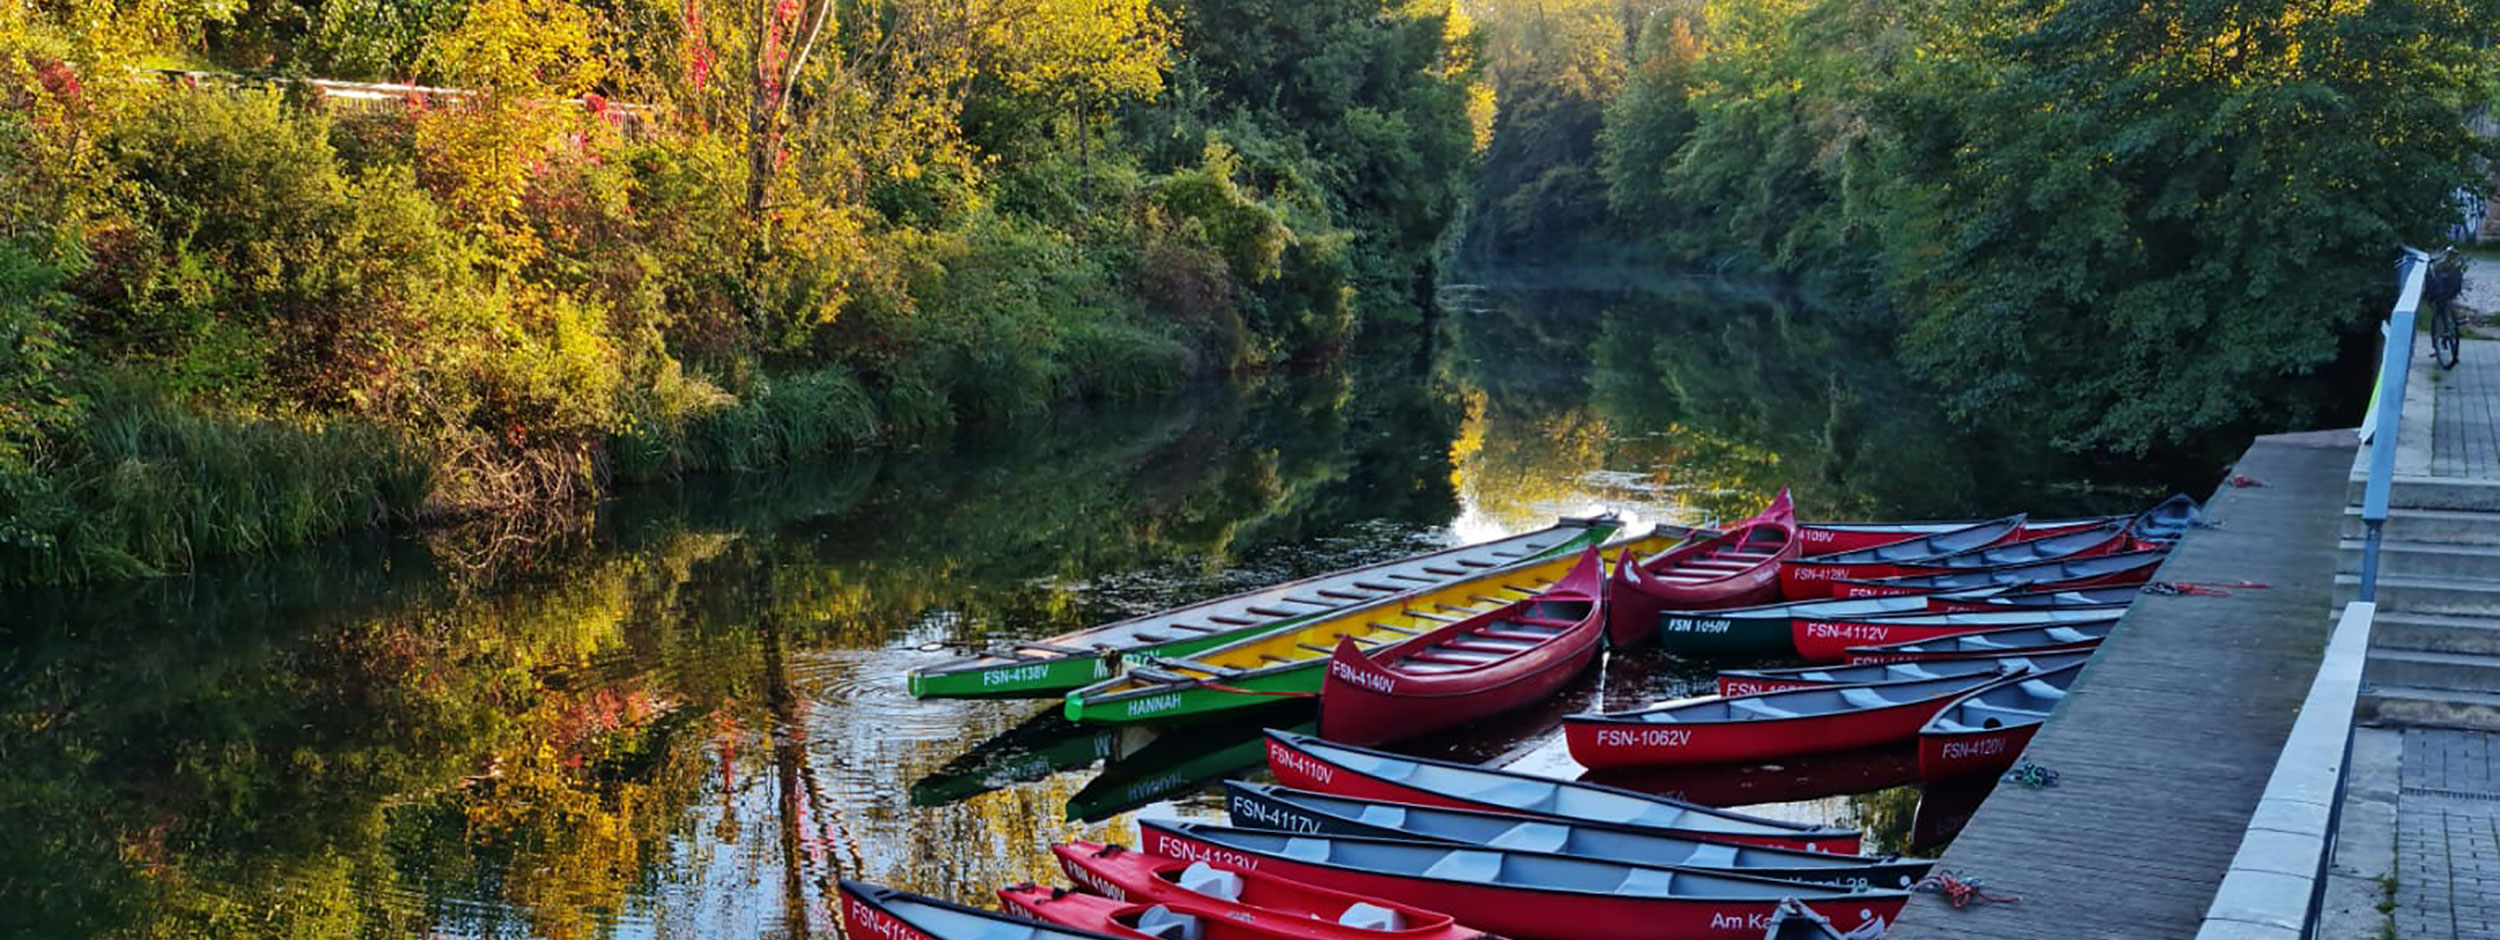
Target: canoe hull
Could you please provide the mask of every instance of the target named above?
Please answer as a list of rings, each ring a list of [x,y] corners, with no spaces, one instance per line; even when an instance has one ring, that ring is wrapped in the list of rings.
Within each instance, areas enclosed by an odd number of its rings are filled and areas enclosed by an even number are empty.
[[[1745,615],[1720,616],[1708,611],[1673,611],[1660,614],[1653,620],[1660,646],[1667,651],[1687,656],[1759,656],[1784,655],[1791,651],[1790,632],[1791,617],[1784,615]]]
[[[1989,586],[2020,584],[2026,591],[2054,591],[2141,584],[2149,580],[2162,561],[2158,554],[2151,554],[2139,563],[2091,574],[2063,575],[2046,569],[2050,566],[2119,558],[2120,554],[2095,558],[2044,563],[2038,576],[2026,580],[2026,566],[1938,575],[1911,575],[1894,578],[1863,581],[1842,581],[1835,584],[1835,596],[1847,598],[1916,595]],[[1950,583],[1958,574],[1985,580],[1972,583]]]
[[[2070,643],[1967,652],[1897,652],[1878,647],[1851,648],[1848,655],[1848,665],[1988,658],[2029,657],[2095,650],[2102,641],[2094,639]]]
[[[1267,742],[1270,771],[1279,785],[1364,799],[1533,816],[1537,814],[1502,805],[1463,798],[1395,782],[1332,763],[1297,749],[1272,734]],[[1635,826],[1671,835],[1719,841],[1855,855],[1861,851],[1861,836],[1857,831],[1803,828],[1796,832],[1737,833],[1712,828]]]
[[[1874,747],[1912,740],[1944,701],[1938,698],[1885,707],[1789,718],[1669,725],[1581,716],[1567,717],[1564,722],[1566,742],[1574,760],[1591,769],[1672,765],[1703,765],[1761,761]]]
[[[2041,726],[2036,722],[1993,729],[1950,733],[1927,730],[1918,734],[1918,765],[1921,779],[1932,780],[1998,774],[2011,767]]]
[[[1350,640],[1341,640],[1327,666],[1320,699],[1320,729],[1323,738],[1343,743],[1368,745],[1427,734],[1543,702],[1591,664],[1605,636],[1604,566],[1592,550],[1570,572],[1536,602],[1586,602],[1590,609],[1577,623],[1523,651],[1486,665],[1453,673],[1417,674],[1395,668],[1395,656],[1404,650],[1428,648],[1435,639],[1508,616],[1507,610],[1470,619],[1384,650],[1378,658],[1359,650]]]
[[[1750,606],[1779,600],[1779,562],[1796,557],[1799,550],[1793,509],[1788,492],[1784,489],[1762,513],[1733,527],[1717,538],[1673,550],[1645,562],[1626,551],[1616,565],[1608,594],[1610,643],[1624,648],[1647,644],[1661,636],[1661,614],[1667,611],[1692,611]],[[1743,545],[1763,534],[1776,535],[1780,545],[1767,556],[1726,574],[1699,580],[1676,580],[1664,575],[1690,560],[1704,558],[1726,547]]]
[[[1308,940],[1384,940],[1379,931],[1341,926],[1335,921],[1351,904],[1381,901],[1306,883],[1289,881],[1258,872],[1237,872],[1247,883],[1240,899],[1226,902],[1179,886],[1173,878],[1190,863],[1148,853],[1078,841],[1052,846],[1061,868],[1072,882],[1105,897],[1126,902],[1178,904],[1207,909],[1238,921],[1275,923],[1281,917]],[[1441,913],[1397,904],[1394,908],[1407,926],[1393,940],[1476,940],[1484,935]]]
[[[1776,908],[1776,899],[1669,899],[1554,891],[1481,882],[1464,883],[1303,863],[1286,857],[1252,854],[1198,840],[1146,821],[1140,828],[1147,852],[1257,871],[1447,913],[1462,923],[1515,940],[1655,940],[1662,937],[1755,940],[1763,935]],[[1816,911],[1843,923],[1893,922],[1903,902],[1897,894],[1808,903]]]
[[[1914,619],[1894,620],[1823,620],[1799,618],[1793,622],[1794,653],[1806,662],[1818,664],[1839,664],[1849,662],[1851,649],[1922,641],[1998,629],[2016,628],[2033,625],[2034,621],[1963,623],[1925,622]],[[2122,611],[2111,610],[2106,617],[2078,617],[2039,613],[2038,624],[2066,624],[2118,619]]]

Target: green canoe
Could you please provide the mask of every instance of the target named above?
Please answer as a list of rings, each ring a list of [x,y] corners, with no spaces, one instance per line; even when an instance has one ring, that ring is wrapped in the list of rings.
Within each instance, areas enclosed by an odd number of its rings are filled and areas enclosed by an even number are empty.
[[[1339,639],[1349,638],[1368,651],[1536,594],[1565,575],[1580,559],[1568,554],[1490,572],[1462,581],[1383,600],[1202,651],[1190,657],[1151,653],[1131,654],[1125,673],[1068,693],[1064,711],[1069,720],[1100,723],[1180,723],[1227,715],[1234,710],[1287,699],[1315,697],[1321,688],[1324,670]],[[1607,545],[1601,553],[1611,560],[1627,549],[1642,558],[1677,544],[1690,530],[1662,527],[1647,535]]]
[[[909,676],[909,690],[916,697],[1022,697],[1059,695],[1115,675],[1125,656],[1181,656],[1285,629],[1354,607],[1406,596],[1545,558],[1570,556],[1611,536],[1621,524],[1612,514],[1588,518],[1566,518],[1543,530],[1280,584],[1048,638],[1003,646],[986,652],[914,669]]]

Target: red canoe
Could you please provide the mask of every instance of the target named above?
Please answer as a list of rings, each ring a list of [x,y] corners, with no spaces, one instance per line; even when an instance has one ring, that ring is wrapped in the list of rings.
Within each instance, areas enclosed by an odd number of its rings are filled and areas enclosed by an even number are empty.
[[[1777,690],[1900,681],[1956,675],[1975,675],[2024,670],[2044,672],[2087,660],[2093,654],[2088,650],[2036,657],[2000,657],[1757,670],[1722,670],[1718,676],[1718,694],[1725,696],[1745,695]]]
[[[1851,648],[1848,652],[1850,665],[1978,658],[2034,657],[2096,648],[2116,627],[2115,621],[2038,627],[2021,627],[1974,632],[1920,641]]]
[[[1625,712],[1575,714],[1564,718],[1565,740],[1574,759],[1588,768],[1737,763],[1868,748],[1910,740],[1945,703],[1997,677],[1975,675],[1681,700]]]
[[[2019,586],[2029,590],[2053,590],[2139,584],[2147,581],[2166,556],[2165,550],[2143,550],[1966,571],[1835,582],[1832,589],[1838,597],[1870,597],[1962,591],[1990,587]]]
[[[1313,737],[1272,730],[1267,733],[1269,766],[1279,785],[1374,800],[1548,817],[1649,829],[1677,836],[1845,854],[1860,852],[1860,832],[1730,812],[1634,791],[1334,744]]]
[[[1627,548],[1616,566],[1608,601],[1610,642],[1627,648],[1651,642],[1659,632],[1659,614],[1667,610],[1706,610],[1767,603],[1778,599],[1778,563],[1798,553],[1793,505],[1788,491],[1784,488],[1763,512],[1706,541],[1671,549],[1647,560],[1636,560]]]
[[[2017,609],[2037,610],[2108,605],[2129,605],[2143,592],[2139,585],[2118,586],[2061,590],[2006,591],[1990,594],[1924,595],[1929,612],[1969,612]]]
[[[1903,643],[1995,629],[2113,621],[2125,615],[2125,607],[2072,608],[1924,614],[1856,619],[1821,619],[1797,618],[1792,621],[1792,641],[1798,657],[1810,663],[1831,664],[1847,662],[1851,648]]]
[[[1809,555],[1828,554],[1881,546],[1927,535],[1933,535],[1980,524],[1983,520],[1882,523],[1801,523],[1797,529],[1802,553]],[[2018,538],[2036,537],[2096,526],[2115,521],[2125,522],[2134,516],[2099,516],[2084,518],[2026,522]]]
[[[1327,668],[1320,700],[1321,736],[1344,743],[1373,744],[1429,733],[1540,702],[1554,694],[1593,660],[1605,636],[1605,570],[1598,552],[1591,547],[1565,576],[1537,596],[1435,629],[1367,655],[1349,638],[1341,639]]]
[[[1279,916],[1297,925],[1296,935],[1314,940],[1468,940],[1487,936],[1480,931],[1459,924],[1447,914],[1290,880],[1254,870],[1187,861],[1085,841],[1073,840],[1051,847],[1065,873],[1080,886],[1110,898],[1143,904],[1186,904],[1244,922],[1275,921]],[[1350,924],[1396,924],[1391,929]]]
[[[1918,737],[1918,765],[1922,777],[1932,780],[1969,775],[1995,775],[2010,767],[2075,681],[2085,664],[2081,662],[2035,675],[2010,677],[1971,692],[1947,705],[1922,728]]]
[[[1935,558],[2004,543],[2021,532],[2025,517],[2018,514],[1944,532],[1919,536],[1875,547],[1789,559],[1780,563],[1779,577],[1781,596],[1795,601],[1831,597],[1830,581],[1887,577],[1899,574],[1898,564]]]
[[[1907,891],[1854,891],[1836,886],[1734,875],[1719,871],[1631,865],[1534,852],[1457,845],[1242,829],[1208,824],[1144,820],[1139,825],[1147,849],[1157,854],[1228,864],[1446,912],[1463,923],[1520,940],[1754,940],[1762,935],[1780,898],[1793,897],[1826,916],[1878,933],[1896,918]]]
[[[997,891],[1005,910],[1052,924],[1137,940],[1172,940],[1183,936],[1192,940],[1361,940],[1415,935],[1403,930],[1365,929],[1356,925],[1262,911],[1231,904],[1220,907],[1179,899],[1138,903],[1054,887],[1023,885]],[[1402,924],[1390,908],[1370,904],[1349,912],[1363,923]],[[1447,940],[1473,940],[1487,936],[1483,932],[1455,926],[1450,917],[1440,916],[1445,931],[1426,935]]]
[[[955,904],[907,892],[841,878],[837,890],[846,940],[1128,940],[1078,929],[1060,927]]]

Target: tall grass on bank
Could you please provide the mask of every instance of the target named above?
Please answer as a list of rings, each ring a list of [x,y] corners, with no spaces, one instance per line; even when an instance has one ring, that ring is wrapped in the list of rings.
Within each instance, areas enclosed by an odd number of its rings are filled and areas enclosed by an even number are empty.
[[[349,420],[312,424],[212,415],[170,402],[140,381],[124,378],[104,382],[74,432],[24,467],[0,469],[0,584],[68,582],[154,574],[186,568],[193,560],[214,554],[260,552],[416,514],[430,487],[430,461],[382,429]]]

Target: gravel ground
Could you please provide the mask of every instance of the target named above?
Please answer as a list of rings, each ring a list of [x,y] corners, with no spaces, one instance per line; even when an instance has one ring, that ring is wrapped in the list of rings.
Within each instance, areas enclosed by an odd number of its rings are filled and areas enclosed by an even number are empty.
[[[2460,306],[2482,314],[2500,313],[2500,259],[2468,256],[2464,287],[2458,299]]]

